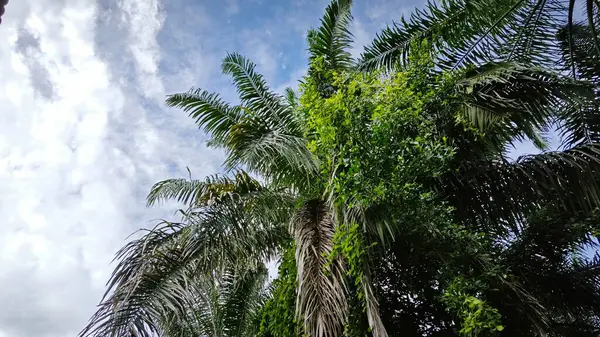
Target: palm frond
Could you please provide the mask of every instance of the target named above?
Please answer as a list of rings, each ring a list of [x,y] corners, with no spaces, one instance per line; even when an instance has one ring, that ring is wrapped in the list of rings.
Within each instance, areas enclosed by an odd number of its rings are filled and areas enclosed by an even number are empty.
[[[186,278],[188,265],[177,264],[177,257],[167,251],[158,251],[156,247],[174,247],[176,243],[186,232],[183,225],[164,222],[162,226],[150,231],[141,239],[130,242],[117,253],[116,259],[123,259],[118,265],[112,275],[106,292],[97,312],[92,317],[87,327],[81,332],[79,336],[135,336],[150,337],[159,332],[156,322],[157,319],[169,313],[185,316],[185,309],[186,289],[182,283]],[[160,260],[165,269],[158,271],[153,263]],[[159,272],[168,277],[156,277]],[[143,273],[144,277],[140,278]]]
[[[298,108],[299,103],[299,99],[298,95],[292,88],[288,87],[285,90],[285,98],[288,106],[289,106],[294,110]]]
[[[255,71],[256,65],[242,55],[235,53],[230,53],[224,59],[222,63],[222,71],[224,74],[231,75],[241,101],[242,108],[245,112],[247,116],[257,117],[260,122],[270,129],[278,128],[282,129],[287,133],[297,135],[301,135],[301,126],[294,120],[294,115],[290,113],[290,107],[283,102],[282,97],[270,90],[263,76]]]
[[[290,239],[287,228],[295,200],[278,191],[260,190],[235,197],[222,198],[208,205],[191,209],[186,215],[184,223],[174,224],[167,222],[128,244],[118,252],[116,259],[120,261],[110,279],[107,291],[98,311],[80,336],[153,336],[158,330],[157,322],[167,315],[184,323],[188,317],[186,310],[194,300],[189,292],[190,286],[201,275],[230,266],[243,266],[250,268],[262,265],[264,261],[275,256]]]
[[[600,306],[600,269],[596,258],[578,257],[580,250],[587,246],[596,248],[597,244],[589,236],[590,232],[598,226],[598,213],[578,212],[574,213],[557,210],[552,207],[545,207],[528,217],[521,231],[514,233],[515,237],[507,245],[499,260],[509,266],[511,272],[522,290],[528,293],[530,298],[516,298],[506,293],[490,294],[502,309],[507,302],[513,302],[513,308],[516,303],[520,310],[506,310],[509,320],[517,326],[527,323],[537,325],[548,333],[567,324],[578,325],[583,328],[599,328]],[[528,307],[532,299],[544,308],[543,312],[537,312]]]
[[[593,210],[600,206],[600,147],[597,143],[575,147],[566,151],[558,151],[520,157],[516,162],[498,161],[464,162],[456,173],[452,173],[444,180],[445,194],[456,208],[458,216],[472,220],[484,226],[490,233],[500,228],[505,224],[517,232],[519,224],[523,222],[523,215],[538,209],[543,206],[553,205],[557,209],[563,209],[573,212]]]
[[[593,82],[600,82],[600,55],[595,53],[593,39],[589,27],[581,23],[574,23],[570,26],[565,26],[558,30],[557,36],[562,53],[562,60],[566,70],[574,69],[576,75]]]
[[[331,261],[327,260],[333,248],[334,223],[331,212],[321,200],[312,200],[306,202],[296,215],[292,223],[293,235],[296,241],[296,254],[298,286],[296,308],[299,322],[303,322],[304,330],[307,335],[316,337],[341,336],[347,315],[346,287],[344,282],[346,272],[342,261],[336,257]]]
[[[539,134],[550,130],[555,122],[564,118],[564,111],[578,107],[593,95],[592,87],[588,83],[576,81],[545,69],[527,64],[499,62],[501,63],[488,63],[465,73],[463,79],[457,83],[456,87],[463,100],[462,117],[478,128],[481,132],[485,134],[484,139],[494,147],[496,152],[502,152],[506,145],[528,139],[532,140],[543,150],[545,141]]]
[[[380,68],[392,69],[398,65],[405,65],[409,58],[413,45],[427,40],[435,51],[433,54],[444,52],[447,56],[461,48],[465,48],[466,41],[477,40],[479,45],[474,44],[469,47],[471,53],[487,58],[486,46],[480,40],[483,33],[491,27],[495,29],[510,19],[507,14],[515,4],[514,0],[509,4],[505,1],[498,1],[478,0],[474,1],[458,0],[456,1],[428,2],[424,10],[418,9],[413,12],[407,21],[403,16],[399,22],[385,28],[376,37],[370,46],[366,47],[359,63],[359,68],[365,70]],[[493,23],[502,17],[501,22]],[[493,32],[489,30],[488,35]]]
[[[371,269],[366,260],[363,267],[362,287],[365,299],[365,307],[368,323],[373,337],[387,337],[388,335],[385,327],[381,318],[381,315],[379,311],[379,303],[378,303],[371,275]]]
[[[166,102],[167,106],[180,108],[189,113],[189,116],[195,120],[196,124],[211,136],[217,144],[223,144],[228,136],[232,127],[241,121],[243,115],[242,110],[238,107],[231,107],[220,98],[218,94],[199,89],[192,88],[186,93],[173,94],[168,96]]]
[[[372,205],[366,209],[358,205],[351,208],[345,207],[343,203],[338,202],[335,200],[335,193],[330,193],[328,202],[340,205],[338,209],[343,224],[359,224],[364,234],[370,237],[378,237],[381,243],[386,244],[386,240],[393,241],[397,231],[393,230],[388,222],[391,218],[388,213],[389,205]],[[369,266],[370,258],[363,259],[361,267],[362,277],[360,286],[364,297],[364,302],[368,325],[371,330],[373,337],[388,337],[387,331],[382,321],[379,309],[379,305],[372,277],[371,267]],[[352,243],[359,245],[359,242]],[[367,249],[365,246],[360,249]]]
[[[321,24],[319,28],[311,31],[309,34],[309,62],[319,57],[323,57],[327,65],[334,69],[349,69],[353,63],[352,57],[348,50],[351,46],[353,39],[352,33],[349,30],[349,25],[352,20],[351,12],[352,0],[332,0],[326,9],[324,15],[321,19]]]
[[[287,134],[278,129],[274,130],[262,127],[257,127],[251,123],[236,125],[232,139],[232,152],[225,161],[225,166],[233,168],[245,165],[250,170],[259,173],[270,181],[277,182],[284,182],[290,186],[299,187],[303,184],[310,185],[311,180],[317,171],[318,164],[316,159],[307,147],[307,141],[304,137]]]
[[[217,270],[205,275],[201,275],[188,285],[189,296],[194,299],[191,307],[187,308],[187,316],[184,322],[180,317],[172,315],[163,321],[160,328],[161,336],[169,337],[200,336],[248,337],[255,336],[254,320],[265,295],[265,285],[267,274],[267,270],[263,263],[255,269],[248,270],[244,268],[229,268],[222,270]]]
[[[466,64],[480,64],[491,61],[513,61],[534,63],[540,65],[552,66],[559,51],[558,45],[554,37],[558,29],[565,24],[571,27],[575,1],[571,0],[567,6],[560,0],[447,0],[440,3],[428,2],[426,9],[413,12],[410,19],[401,18],[400,22],[384,29],[365,50],[359,63],[361,69],[385,68],[389,69],[406,64],[414,42],[429,41],[438,59],[437,65],[443,69],[456,69]],[[588,24],[593,21],[593,14],[597,9],[592,0],[585,0],[587,5]],[[598,41],[594,36],[595,29],[591,29],[592,42]],[[594,52],[600,55],[600,51]]]
[[[296,187],[306,185],[311,181],[310,177],[315,174],[318,166],[314,157],[307,148],[302,125],[298,120],[293,108],[279,95],[270,91],[263,77],[255,71],[256,66],[243,56],[234,53],[229,55],[223,60],[222,69],[225,74],[230,74],[240,96],[241,106],[231,107],[220,99],[218,95],[194,89],[187,93],[168,96],[167,105],[183,108],[190,113],[200,127],[210,135],[209,145],[224,147],[228,154],[224,164],[229,169],[237,169],[245,167],[271,181],[284,181],[288,183],[297,183]],[[170,185],[174,186],[175,182],[171,180]]]
[[[565,109],[561,119],[561,124],[559,130],[562,141],[562,146],[567,147],[600,141],[600,54],[595,53],[591,34],[589,28],[582,24],[577,23],[570,26],[563,27],[558,34],[558,38],[562,53],[562,57],[561,61],[564,65],[564,70],[569,71],[576,77],[590,82],[594,87],[595,93],[589,100],[569,109]]]
[[[147,205],[151,206],[157,203],[172,200],[182,203],[188,206],[205,206],[229,193],[240,194],[246,194],[260,190],[262,187],[260,183],[243,170],[239,170],[232,178],[220,175],[214,175],[206,177],[203,181],[198,180],[178,179],[169,179],[161,181],[153,185],[147,197]]]
[[[266,285],[268,274],[267,267],[263,265],[258,268],[253,270],[245,270],[237,271],[233,276],[233,282],[221,292],[225,294],[223,303],[224,313],[224,325],[227,331],[227,336],[238,337],[254,336],[258,329],[254,324],[259,313],[259,310],[265,299],[267,290]]]
[[[270,91],[262,75],[256,73],[254,64],[239,54],[229,54],[223,61],[223,72],[231,75],[240,95],[244,117],[239,123],[231,126],[229,137],[226,144],[229,154],[225,162],[226,167],[235,168],[243,165],[267,178],[275,181],[285,179],[288,183],[295,180],[288,179],[291,175],[301,182],[309,182],[308,178],[316,172],[317,166],[315,159],[306,146],[307,142],[303,135],[303,131],[292,108],[283,101],[282,97]]]

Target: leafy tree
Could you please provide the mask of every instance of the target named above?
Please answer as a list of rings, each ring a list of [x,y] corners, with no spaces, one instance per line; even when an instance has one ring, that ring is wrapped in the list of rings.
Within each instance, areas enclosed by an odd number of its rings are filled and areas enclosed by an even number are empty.
[[[190,315],[206,314],[205,321],[219,321],[220,327],[211,329],[211,334],[219,334],[226,329],[232,329],[245,321],[231,322],[229,316],[217,316],[199,312],[199,297],[205,301],[204,306],[212,309],[213,303],[209,299],[219,300],[230,293],[242,302],[253,297],[252,293],[243,295],[234,289],[238,284],[247,285],[251,280],[257,287],[260,282],[246,276],[263,275],[264,261],[275,256],[289,239],[287,231],[287,222],[294,205],[288,194],[280,190],[269,190],[243,171],[239,171],[231,178],[224,176],[212,176],[202,180],[172,179],[157,183],[152,189],[148,197],[149,205],[168,199],[187,201],[188,209],[182,211],[182,221],[178,223],[165,221],[139,238],[128,243],[116,256],[120,261],[113,274],[103,301],[82,335],[113,336],[141,336],[166,335],[174,330],[166,323],[175,322],[182,330],[189,321]],[[245,310],[256,310],[253,306],[237,309],[228,306],[234,303],[228,303],[221,308],[242,315]],[[185,331],[197,328],[195,323]]]
[[[567,146],[587,142],[597,142],[599,139],[598,130],[600,95],[600,54],[594,53],[594,46],[592,34],[588,26],[581,24],[575,24],[571,28],[563,27],[558,34],[558,39],[561,50],[562,62],[565,71],[569,71],[573,77],[588,81],[594,85],[595,89],[595,98],[586,106],[580,107],[575,111],[566,111],[565,122],[565,126],[561,128],[561,133]]]
[[[440,65],[438,55],[451,61],[438,43],[457,48],[470,40],[443,35],[409,34],[405,64],[399,71],[358,73],[347,50],[353,39],[347,28],[351,18],[349,0],[334,0],[327,8],[320,27],[309,32],[309,75],[302,80],[300,96],[287,89],[285,97],[272,92],[250,61],[237,54],[229,54],[222,63],[223,73],[231,75],[240,97],[240,105],[230,106],[216,94],[197,89],[168,97],[167,104],[184,109],[210,137],[209,144],[226,152],[225,168],[237,172],[232,176],[215,176],[202,180],[172,179],[155,184],[148,198],[149,205],[170,198],[185,203],[181,223],[166,222],[123,248],[104,300],[82,336],[143,336],[197,333],[250,335],[253,329],[235,329],[253,320],[261,335],[284,336],[303,334],[310,336],[486,335],[569,336],[578,333],[598,334],[600,312],[600,259],[585,259],[581,250],[597,245],[591,235],[599,230],[595,212],[600,202],[600,147],[591,138],[567,142],[564,151],[547,152],[510,161],[505,150],[520,140],[532,140],[540,149],[545,147],[544,132],[558,123],[566,134],[594,126],[594,122],[573,117],[583,109],[592,106],[597,92],[593,83],[575,80],[530,63],[526,56],[483,64],[462,56],[453,72]],[[218,306],[222,312],[234,312],[253,319],[226,320],[227,315],[213,315],[209,321],[220,326],[209,330],[192,318],[209,316],[198,302],[200,297],[224,299],[231,295],[229,275],[254,275],[268,259],[283,256],[279,277],[258,319],[253,308]],[[405,60],[396,56],[374,63],[391,64]],[[504,11],[504,1],[492,11]],[[448,2],[443,5],[452,8],[459,2]],[[490,19],[481,16],[482,27]]]
[[[560,51],[560,47],[555,38],[557,31],[563,27],[567,29],[566,40],[571,42],[569,49],[572,50],[576,28],[575,17],[576,5],[583,4],[584,11],[589,29],[591,43],[594,55],[600,55],[600,40],[598,36],[598,14],[600,10],[600,2],[595,0],[442,0],[437,2],[429,1],[425,10],[415,10],[408,19],[403,17],[399,22],[382,30],[370,46],[366,48],[359,63],[362,69],[374,69],[382,66],[389,69],[406,63],[411,50],[412,42],[427,40],[435,51],[436,65],[444,69],[456,69],[469,64],[481,64],[491,61],[505,61],[530,62],[547,66],[553,66]]]
[[[162,334],[169,336],[191,337],[195,336],[200,337],[211,336],[215,337],[238,336],[253,336],[257,331],[257,322],[259,318],[260,310],[267,295],[266,282],[267,270],[264,265],[255,270],[228,270],[216,271],[207,277],[196,278],[192,284],[186,286],[187,292],[185,296],[194,298],[193,306],[186,310],[185,323],[181,321],[182,317],[175,315],[167,315],[159,325]]]
[[[438,72],[426,53],[414,54],[405,71],[392,73],[382,81],[379,75],[332,75],[335,94],[325,94],[318,89],[322,86],[307,80],[301,100],[311,116],[308,124],[315,127],[317,136],[309,144],[328,166],[334,177],[329,183],[346,223],[354,223],[365,229],[363,240],[352,239],[341,242],[348,266],[361,270],[351,277],[357,280],[366,275],[375,282],[383,324],[390,335],[481,335],[499,333],[510,335],[566,335],[564,323],[598,332],[596,305],[599,293],[597,272],[582,276],[581,270],[596,270],[599,261],[582,258],[583,248],[597,245],[590,236],[598,226],[590,211],[598,206],[593,197],[597,192],[597,144],[585,144],[563,152],[548,152],[511,162],[504,157],[504,149],[516,140],[532,138],[544,146],[538,132],[566,116],[561,109],[579,104],[574,98],[588,97],[593,90],[585,83],[579,83],[540,68],[518,64],[498,63],[451,73]],[[563,214],[563,222],[552,226],[541,221],[540,214]],[[557,279],[583,277],[579,282],[541,283],[541,279]],[[587,301],[567,296],[568,292],[589,294]],[[365,250],[369,269],[360,264]],[[560,303],[552,298],[562,293]],[[532,249],[525,253],[522,244]],[[568,187],[560,181],[570,181]]]

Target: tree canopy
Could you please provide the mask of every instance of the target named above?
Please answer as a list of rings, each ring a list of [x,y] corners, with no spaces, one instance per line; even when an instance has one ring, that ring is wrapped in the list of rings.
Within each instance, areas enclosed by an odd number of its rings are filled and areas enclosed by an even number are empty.
[[[169,96],[166,104],[184,109],[209,136],[209,145],[225,150],[227,174],[200,179],[168,179],[153,186],[148,197],[148,205],[172,198],[184,204],[180,223],[164,222],[117,253],[118,263],[101,306],[81,336],[300,336],[600,336],[600,256],[587,253],[598,248],[600,192],[600,145],[597,141],[599,88],[594,17],[586,25],[572,22],[573,1],[561,9],[557,0],[503,0],[443,1],[382,32],[358,61],[347,52],[353,39],[349,29],[352,0],[333,0],[325,10],[320,27],[309,32],[309,70],[296,92],[289,89],[282,95],[271,91],[253,63],[239,54],[228,54],[222,62],[223,73],[231,76],[240,98],[240,105],[229,105],[216,94],[199,89]],[[506,149],[528,140],[544,152],[511,160]],[[268,288],[264,282],[264,262],[280,259],[278,276]],[[557,131],[563,140],[560,150],[548,150],[547,133]],[[550,19],[554,12],[567,11],[567,25],[555,26]],[[598,13],[593,0],[587,0],[587,13]],[[551,63],[552,47],[560,52]]]

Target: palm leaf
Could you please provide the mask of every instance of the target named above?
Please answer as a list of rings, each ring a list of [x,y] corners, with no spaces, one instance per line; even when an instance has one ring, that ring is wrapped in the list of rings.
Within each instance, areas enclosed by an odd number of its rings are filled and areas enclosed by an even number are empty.
[[[565,70],[573,68],[577,75],[585,79],[595,82],[600,81],[600,55],[594,53],[594,47],[593,39],[589,27],[581,23],[574,23],[570,26],[564,26],[558,31],[557,35],[562,53],[562,60],[565,66]]]
[[[324,15],[321,19],[321,24],[319,28],[309,33],[309,61],[311,62],[317,58],[323,57],[326,63],[333,69],[348,69],[352,67],[353,61],[351,55],[348,51],[353,41],[353,37],[349,29],[349,25],[352,20],[351,12],[352,0],[332,0],[326,9]]]
[[[265,283],[267,275],[267,269],[263,264],[256,269],[233,269],[229,268],[215,271],[197,278],[195,282],[188,285],[189,295],[194,299],[191,307],[187,309],[187,319],[183,321],[177,317],[170,317],[161,324],[161,335],[166,337],[203,336],[214,336],[249,337],[254,336],[255,329],[253,320],[264,297]]]
[[[554,205],[555,209],[560,209],[576,212],[593,210],[600,206],[600,148],[597,143],[575,147],[567,151],[558,151],[520,157],[516,162],[498,161],[464,162],[456,173],[451,174],[443,181],[445,193],[457,209],[458,216],[475,221],[491,232],[498,230],[505,224],[512,225],[513,230],[518,230],[519,225],[523,220],[523,216],[543,206]]]
[[[244,171],[240,170],[235,175],[233,179],[226,176],[215,175],[206,177],[204,181],[183,179],[170,179],[159,182],[153,185],[147,197],[147,205],[151,206],[157,203],[172,200],[182,203],[189,206],[204,206],[211,202],[221,198],[229,193],[242,194],[246,194],[260,190],[262,186]]]
[[[509,241],[499,259],[509,267],[520,287],[529,294],[529,298],[515,298],[518,304],[519,310],[504,310],[509,315],[508,319],[518,325],[528,319],[532,325],[537,325],[548,333],[565,324],[578,324],[582,327],[599,327],[598,323],[588,324],[595,318],[600,317],[600,270],[597,259],[581,256],[582,248],[597,249],[598,245],[589,235],[597,226],[599,218],[596,213],[578,212],[565,212],[549,206],[528,216],[520,231],[512,233],[513,239]],[[507,294],[490,295],[503,307],[507,300]],[[530,307],[531,297],[544,309],[540,312]]]
[[[293,208],[293,199],[277,191],[262,190],[242,195],[218,199],[209,205],[192,209],[185,214],[184,223],[174,224],[167,222],[138,239],[130,242],[118,253],[116,259],[120,260],[109,282],[107,291],[98,311],[92,318],[88,326],[82,331],[81,336],[130,336],[153,336],[158,330],[157,322],[169,315],[180,322],[185,322],[188,318],[186,309],[191,307],[194,297],[189,294],[190,285],[197,281],[197,276],[229,266],[243,266],[250,268],[262,265],[263,261],[274,257],[289,240],[286,228]]]
[[[571,27],[575,1],[570,1],[566,7],[561,0],[500,0],[496,1],[482,0],[446,0],[439,3],[428,2],[426,9],[413,12],[410,19],[401,18],[401,22],[383,30],[365,50],[359,63],[361,69],[368,70],[381,67],[389,69],[406,64],[414,43],[429,41],[438,60],[437,65],[443,69],[456,69],[466,64],[480,64],[491,61],[509,61],[530,62],[542,65],[553,66],[559,49],[554,37],[559,27],[566,24]],[[588,23],[593,21],[592,14],[597,7],[592,0],[585,0],[587,5]],[[592,43],[598,41],[592,28]]]
[[[317,337],[338,336],[342,335],[344,322],[346,322],[347,312],[346,290],[344,281],[346,272],[342,261],[337,257],[328,262],[328,257],[331,253],[333,248],[334,222],[330,211],[322,201],[313,200],[305,203],[292,222],[293,235],[296,241],[296,254],[298,287],[296,309],[299,322],[303,322],[304,330],[307,335]]]
[[[295,181],[308,182],[307,178],[313,175],[316,171],[317,165],[313,156],[307,148],[302,128],[298,122],[292,108],[284,103],[282,97],[269,91],[263,76],[255,72],[255,64],[238,54],[230,54],[224,59],[222,67],[224,73],[231,75],[239,93],[245,117],[238,123],[231,127],[226,146],[230,152],[224,164],[232,169],[243,165],[271,180],[291,182]]]
[[[268,269],[263,265],[257,269],[237,271],[233,276],[233,281],[221,292],[225,294],[223,303],[224,311],[224,325],[227,330],[227,336],[235,337],[254,336],[258,329],[254,324],[260,309],[265,299],[266,285],[268,274]]]
[[[338,207],[343,224],[359,224],[366,235],[370,237],[377,237],[384,245],[390,243],[394,238],[397,233],[397,228],[392,228],[388,222],[391,218],[388,213],[391,205],[372,205],[366,209],[359,206],[355,206],[351,208],[345,207],[344,204],[335,199],[335,193],[330,193],[328,202],[342,205]],[[379,305],[372,277],[370,263],[372,256],[363,259],[361,266],[362,277],[360,286],[364,297],[365,310],[369,327],[373,337],[387,337],[388,335],[379,311]],[[366,246],[359,249],[368,249]],[[358,241],[353,244],[360,244]]]
[[[231,75],[240,98],[242,106],[246,113],[256,117],[266,126],[270,128],[283,128],[287,133],[299,135],[301,131],[300,125],[298,125],[290,112],[290,107],[284,103],[281,97],[275,93],[270,91],[263,76],[256,72],[254,63],[241,55],[236,53],[230,53],[224,59],[222,63],[222,73]]]
[[[165,103],[169,106],[181,108],[190,115],[201,128],[211,136],[215,143],[220,144],[224,143],[228,136],[232,127],[240,122],[243,115],[242,110],[238,107],[231,107],[220,98],[218,94],[208,92],[204,90],[191,88],[187,93],[169,95]]]
[[[176,263],[176,259],[173,255],[154,250],[156,246],[172,247],[180,235],[184,233],[182,225],[165,222],[164,225],[149,232],[143,239],[134,241],[128,244],[117,253],[117,258],[124,258],[114,271],[108,284],[108,288],[99,309],[91,319],[87,327],[81,332],[79,336],[151,336],[158,333],[158,328],[155,324],[155,320],[169,312],[183,316],[185,312],[185,289],[180,282],[185,279],[186,267]],[[164,264],[170,277],[156,277],[157,271],[153,264],[158,260],[168,262]],[[138,277],[142,274],[146,275],[142,280]]]
[[[515,0],[510,3],[484,0],[469,1],[463,0],[443,1],[439,4],[435,2],[428,1],[426,9],[422,10],[418,9],[413,12],[409,20],[402,17],[399,22],[387,27],[378,34],[370,46],[366,47],[359,63],[359,69],[370,70],[377,68],[393,68],[397,65],[405,65],[415,43],[419,46],[422,41],[429,41],[436,54],[443,52],[446,57],[459,48],[468,48],[472,54],[478,53],[486,59],[486,50],[487,44],[483,44],[480,35],[491,27],[497,29],[500,24],[508,21],[507,13],[515,4]],[[466,47],[467,41],[477,39],[477,44]],[[494,27],[494,18],[503,18],[502,22],[497,22]],[[493,32],[489,30],[488,35]]]
[[[558,39],[560,43],[562,54],[562,62],[566,70],[570,71],[574,77],[578,77],[583,80],[587,80],[594,85],[595,94],[588,100],[580,104],[569,109],[565,109],[561,119],[561,124],[559,130],[562,140],[562,146],[567,147],[600,141],[600,54],[594,53],[594,46],[591,34],[587,26],[580,24],[574,24],[571,26],[563,27],[558,34]]]
[[[200,127],[210,135],[209,145],[223,147],[227,152],[225,167],[236,170],[243,166],[259,174],[268,180],[286,185],[307,186],[317,169],[317,163],[307,147],[303,129],[292,106],[288,105],[282,97],[270,91],[263,77],[255,71],[255,65],[243,56],[234,53],[229,55],[223,60],[222,69],[225,74],[230,74],[240,96],[241,106],[231,107],[225,103],[215,94],[193,89],[188,93],[172,95],[166,100],[168,105],[182,108],[190,113]],[[168,185],[174,187],[177,182],[171,180]],[[189,192],[195,190],[191,185]],[[181,197],[187,195],[183,191]]]
[[[456,88],[462,97],[463,107],[461,112],[464,119],[468,121],[485,134],[484,138],[494,148],[495,152],[502,152],[506,145],[519,141],[530,139],[540,148],[544,150],[545,142],[539,134],[551,129],[554,123],[565,118],[564,112],[578,107],[593,95],[592,87],[588,83],[575,81],[548,70],[528,64],[510,63],[502,62],[500,63],[488,63],[465,73],[463,79],[457,83]]]
[[[298,109],[299,103],[299,99],[298,95],[292,88],[288,87],[285,90],[285,98],[288,106],[289,106],[294,110]]]

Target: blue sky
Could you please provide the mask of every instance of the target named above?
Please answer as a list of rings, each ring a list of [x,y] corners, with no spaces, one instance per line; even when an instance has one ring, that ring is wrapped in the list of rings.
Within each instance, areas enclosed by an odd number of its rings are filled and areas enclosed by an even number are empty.
[[[144,0],[13,0],[8,4],[0,29],[0,208],[3,221],[0,250],[0,337],[73,337],[85,324],[100,298],[112,268],[110,261],[132,230],[153,225],[158,218],[170,218],[176,206],[172,204],[150,209],[144,207],[144,198],[152,184],[158,180],[186,175],[185,167],[189,166],[194,177],[200,177],[218,172],[222,153],[204,147],[205,138],[183,112],[164,107],[165,96],[194,86],[220,92],[227,100],[236,100],[228,79],[220,74],[220,61],[227,52],[239,52],[251,58],[276,90],[281,91],[287,86],[293,86],[306,70],[305,33],[308,27],[316,26],[328,0],[224,0],[220,1]],[[381,27],[409,12],[423,1],[389,0],[361,0],[354,7],[355,20],[351,28],[356,37],[355,56]]]

